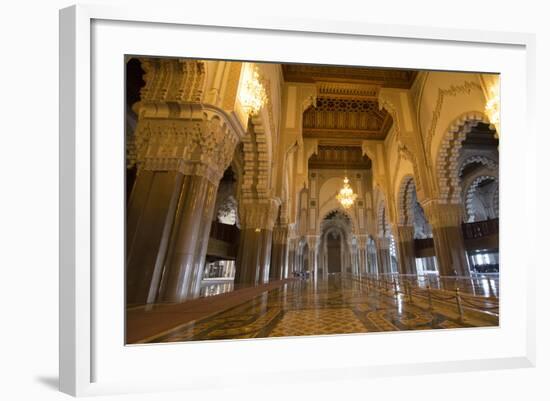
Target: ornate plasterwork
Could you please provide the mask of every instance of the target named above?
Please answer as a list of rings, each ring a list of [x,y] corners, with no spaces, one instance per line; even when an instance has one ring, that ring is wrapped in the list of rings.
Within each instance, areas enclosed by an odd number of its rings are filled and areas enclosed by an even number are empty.
[[[498,204],[498,177],[494,175],[490,175],[486,174],[482,171],[475,174],[475,176],[467,181],[464,186],[464,207],[465,215],[464,217],[466,222],[471,222],[475,221],[476,210],[474,204],[474,197],[479,186],[483,182],[488,180],[492,181],[494,185],[489,188],[489,193],[481,194],[480,198],[485,198],[486,202],[482,202],[486,211],[488,216],[491,215],[498,216],[498,208],[495,209],[495,203]]]
[[[418,192],[422,193],[423,189],[422,180],[418,166],[419,166],[419,161],[415,153],[416,145],[412,136],[411,135],[405,136],[401,130],[399,117],[397,109],[391,100],[389,94],[382,92],[379,101],[379,107],[385,109],[392,118],[393,123],[388,137],[394,137],[397,142],[398,151],[401,158],[398,158],[398,164],[402,158],[410,161],[413,167],[414,176],[417,178],[416,183],[416,188]],[[392,181],[394,184],[399,169],[395,167]]]
[[[315,107],[308,108],[303,115],[303,133],[305,137],[320,137],[325,138],[330,137],[337,138],[360,139],[385,139],[392,122],[391,118],[385,110],[378,108],[377,101],[372,99],[366,100],[362,99],[344,98],[340,99],[336,98],[318,96]]]
[[[140,93],[142,102],[201,102],[203,94],[206,76],[205,62],[198,60],[190,60],[170,58],[140,58],[142,68],[145,72],[144,76],[145,84]]]
[[[377,212],[377,234],[378,238],[389,238],[391,234],[390,224],[389,223],[387,213],[387,209],[384,200],[380,200],[378,205]]]
[[[490,157],[483,155],[479,155],[478,154],[464,158],[464,160],[460,162],[460,167],[458,171],[458,175],[461,176],[464,168],[470,164],[475,163],[479,163],[485,166],[490,170],[496,170],[498,167],[498,163]]]
[[[243,179],[241,187],[241,194],[243,200],[266,198],[270,196],[271,160],[267,142],[267,138],[261,118],[256,116],[252,118],[251,130],[242,138],[243,146]]]
[[[353,222],[351,218],[347,213],[342,210],[338,209],[334,209],[329,212],[325,214],[322,220],[320,228],[324,232],[330,227],[336,227],[341,228],[345,232],[351,233],[353,231]]]
[[[224,111],[212,105],[201,104],[206,80],[206,64],[202,61],[171,58],[141,58],[145,84],[140,93],[141,100],[132,106],[138,118],[135,136],[135,158],[139,174],[142,170],[165,171],[177,171],[187,175],[201,175],[217,186],[231,160],[236,146],[242,136],[242,130],[238,122]]]
[[[263,199],[254,201],[255,202],[247,201],[241,202],[239,212],[241,226],[245,229],[250,228],[264,230],[272,230],[277,219],[280,203],[277,199]]]
[[[420,103],[420,101],[425,83],[428,76],[429,72],[425,71],[419,71],[411,87],[410,91],[411,95],[412,103],[416,111],[418,111],[418,107]]]
[[[414,207],[416,199],[415,192],[416,192],[415,183],[413,177],[409,175],[402,179],[397,198],[398,202],[398,225],[414,225]]]
[[[326,97],[334,99],[343,99],[366,100],[376,100],[380,89],[380,85],[354,83],[334,82],[317,82],[316,84],[318,97]]]
[[[441,111],[446,97],[452,96],[454,97],[460,94],[470,94],[472,90],[476,89],[481,91],[481,85],[475,82],[471,81],[467,81],[463,84],[458,86],[453,85],[446,89],[439,89],[437,99],[432,115],[431,123],[425,137],[426,149],[431,149],[432,141],[435,135],[436,130],[439,119],[441,115]]]
[[[136,131],[135,138],[138,173],[143,170],[160,171],[177,171],[187,175],[197,175],[202,176],[217,185],[231,161],[235,148],[240,138],[239,133],[228,120],[223,112],[194,105],[178,105],[177,112],[172,113],[171,118],[156,118],[148,111],[140,111],[140,117]]]
[[[475,112],[470,112],[464,114],[455,120],[450,126],[443,138],[440,146],[436,162],[436,170],[440,202],[443,203],[460,203],[460,196],[459,173],[458,162],[461,148],[466,135],[480,122],[487,122],[487,118],[483,113]]]

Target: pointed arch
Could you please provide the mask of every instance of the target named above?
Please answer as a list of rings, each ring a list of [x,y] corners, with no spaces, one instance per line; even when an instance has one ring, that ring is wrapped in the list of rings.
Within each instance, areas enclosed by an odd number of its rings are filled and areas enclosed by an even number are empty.
[[[436,162],[436,178],[440,202],[460,204],[461,197],[461,193],[459,181],[459,172],[458,161],[463,142],[470,131],[481,122],[485,123],[489,123],[488,119],[483,113],[476,111],[472,111],[463,114],[453,120],[443,137],[439,146]]]

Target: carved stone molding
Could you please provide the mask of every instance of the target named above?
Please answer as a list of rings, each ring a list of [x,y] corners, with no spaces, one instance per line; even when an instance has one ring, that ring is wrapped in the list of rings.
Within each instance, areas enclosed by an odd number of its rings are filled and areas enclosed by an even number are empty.
[[[140,58],[142,67],[145,72],[144,77],[145,85],[141,90],[141,102],[164,102],[201,102],[203,94],[206,75],[205,62],[198,60],[190,60],[171,58]]]
[[[484,114],[477,112],[465,113],[454,121],[449,128],[443,138],[437,155],[436,166],[437,181],[439,192],[439,198],[444,203],[460,203],[461,194],[459,182],[459,157],[463,142],[469,132],[480,122],[487,122],[487,118]]]
[[[239,133],[227,118],[224,112],[194,104],[179,104],[176,111],[165,118],[159,118],[159,115],[151,110],[141,110],[135,135],[136,157],[138,173],[143,170],[162,171],[178,171],[187,175],[201,175],[217,186],[225,170],[229,165],[233,156],[235,148],[240,139]],[[150,109],[149,105],[143,108]]]
[[[355,83],[337,82],[316,82],[317,92],[319,97],[326,97],[334,99],[344,99],[367,100],[376,100],[380,89],[380,85],[374,84]]]
[[[463,84],[458,86],[453,85],[446,89],[439,89],[436,104],[432,113],[432,120],[429,128],[424,139],[426,144],[426,149],[431,149],[432,142],[441,113],[443,106],[445,98],[450,96],[455,97],[460,94],[470,94],[472,90],[482,90],[481,85],[475,82],[467,81]]]
[[[485,181],[492,181],[495,185],[490,188],[492,193],[492,200],[488,206],[493,209],[496,216],[498,216],[498,189],[499,181],[497,175],[484,174],[486,169],[482,169],[482,171],[477,172],[473,178],[468,179],[464,186],[463,202],[464,208],[464,222],[470,222],[474,221],[475,209],[473,202],[474,195],[480,184]],[[495,203],[495,195],[497,200]]]
[[[479,163],[485,166],[490,170],[498,170],[498,163],[490,157],[483,155],[475,155],[471,156],[467,157],[460,163],[460,167],[458,171],[459,176],[462,175],[464,168],[470,164],[475,163]]]
[[[397,201],[398,201],[398,221],[400,225],[408,225],[413,224],[414,220],[414,204],[416,200],[416,193],[415,182],[412,176],[408,175],[403,178],[399,189]]]
[[[241,196],[243,200],[263,198],[268,198],[271,194],[271,187],[270,183],[271,173],[271,160],[267,143],[267,138],[261,118],[255,115],[252,119],[252,128],[243,138],[243,179],[241,187]]]
[[[391,232],[390,225],[388,215],[388,211],[384,200],[380,200],[378,204],[376,219],[377,223],[377,234],[379,238],[390,238]]]

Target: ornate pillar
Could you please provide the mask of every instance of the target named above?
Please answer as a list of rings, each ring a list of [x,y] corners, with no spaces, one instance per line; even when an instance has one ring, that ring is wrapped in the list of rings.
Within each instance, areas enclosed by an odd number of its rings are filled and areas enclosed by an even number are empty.
[[[436,201],[430,201],[422,205],[429,222],[432,228],[435,252],[437,257],[440,275],[445,276],[470,276],[466,257],[462,229],[462,206],[458,204],[441,204]]]
[[[287,243],[288,227],[285,225],[276,225],[273,230],[273,240],[270,273],[269,275],[271,280],[279,280],[288,277],[287,268],[287,258],[288,252]]]
[[[138,118],[132,151],[132,161],[137,167],[137,178],[128,201],[127,216],[127,255],[126,266],[128,303],[179,302],[199,295],[204,263],[217,188],[224,171],[231,161],[235,147],[242,135],[242,129],[221,110],[215,107],[194,102],[200,101],[205,74],[203,64],[195,61],[145,59],[142,63],[146,73],[144,77],[146,83],[141,93],[141,101],[134,106]]]
[[[239,213],[241,225],[240,242],[237,260],[237,266],[235,282],[240,284],[255,285],[266,283],[269,281],[269,273],[271,258],[271,249],[274,223],[277,216],[279,204],[273,199],[265,199],[241,204]]]
[[[316,281],[318,277],[318,267],[319,245],[319,235],[307,235],[308,250],[309,254],[308,255],[308,260],[310,272],[311,277]]]
[[[287,265],[287,270],[285,278],[292,277],[293,277],[294,273],[296,270],[296,265],[295,261],[296,257],[296,239],[294,238],[289,238],[291,239],[287,239],[288,254]]]
[[[381,274],[391,273],[390,248],[390,242],[389,238],[383,237],[376,240],[377,247],[378,267],[378,273]]]
[[[368,272],[367,241],[367,237],[363,236],[359,236],[358,239],[358,273],[361,274],[365,274]]]
[[[416,274],[415,256],[414,235],[414,226],[404,225],[398,225],[396,228],[396,239],[399,262],[399,274]]]

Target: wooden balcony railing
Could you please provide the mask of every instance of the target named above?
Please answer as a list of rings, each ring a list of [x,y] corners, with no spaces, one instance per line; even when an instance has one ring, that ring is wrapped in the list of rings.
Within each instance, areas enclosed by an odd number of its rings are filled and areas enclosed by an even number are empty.
[[[211,238],[233,244],[238,242],[240,232],[239,228],[235,225],[231,225],[225,224],[215,221],[211,224],[210,238]]]
[[[463,223],[462,228],[464,239],[476,239],[498,234],[499,230],[499,218],[484,221],[469,223]]]

